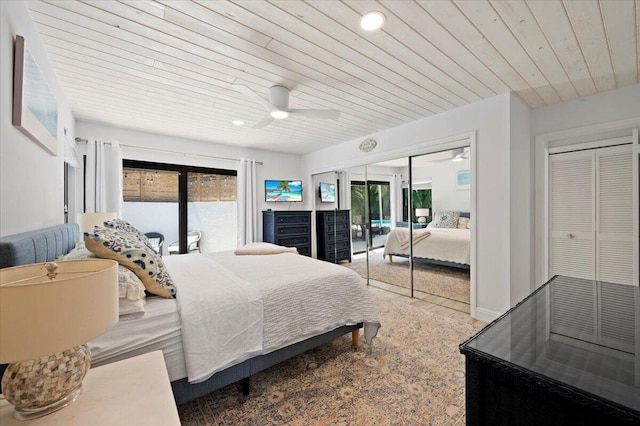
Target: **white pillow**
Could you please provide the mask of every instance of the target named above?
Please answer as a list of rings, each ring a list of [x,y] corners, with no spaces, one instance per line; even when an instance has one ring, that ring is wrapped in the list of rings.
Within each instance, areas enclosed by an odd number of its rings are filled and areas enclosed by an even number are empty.
[[[233,252],[237,255],[266,255],[286,253],[298,253],[297,248],[295,247],[289,247],[281,246],[269,243],[261,242],[252,242],[254,243],[249,243],[242,247],[238,249]]]
[[[465,217],[459,217],[457,227],[459,229],[469,229],[469,225],[470,219]]]

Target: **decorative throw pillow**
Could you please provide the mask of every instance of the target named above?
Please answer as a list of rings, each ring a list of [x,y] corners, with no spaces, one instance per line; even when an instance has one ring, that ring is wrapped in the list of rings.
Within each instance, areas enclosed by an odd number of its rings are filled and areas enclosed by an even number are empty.
[[[459,217],[457,227],[459,229],[468,229],[470,219],[465,217]]]
[[[430,224],[432,228],[456,228],[458,223],[459,215],[459,211],[435,211],[433,220]]]
[[[145,287],[139,278],[130,270],[124,266],[119,264],[118,269],[119,297],[119,315],[123,315],[135,312],[144,312]],[[83,241],[82,244],[77,246],[68,253],[59,258],[60,261],[71,260],[76,260],[96,258],[97,256],[86,248]],[[142,303],[131,303],[140,301]]]
[[[120,219],[114,219],[104,222],[104,227],[109,228],[128,233],[132,233],[138,238],[146,245],[151,248],[153,248],[152,244],[146,236],[140,231],[132,225],[125,221]]]
[[[84,238],[86,247],[98,257],[115,260],[133,271],[142,282],[149,293],[168,298],[176,298],[176,289],[172,280],[165,267],[161,257],[152,249],[144,244],[133,234],[108,228],[99,228],[91,232],[85,232]]]

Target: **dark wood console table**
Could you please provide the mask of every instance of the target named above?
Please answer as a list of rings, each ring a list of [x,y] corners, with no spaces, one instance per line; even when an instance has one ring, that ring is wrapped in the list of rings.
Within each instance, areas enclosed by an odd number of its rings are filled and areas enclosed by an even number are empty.
[[[460,346],[460,351],[466,357],[466,425],[587,425],[640,424],[640,287],[556,276],[502,316]]]

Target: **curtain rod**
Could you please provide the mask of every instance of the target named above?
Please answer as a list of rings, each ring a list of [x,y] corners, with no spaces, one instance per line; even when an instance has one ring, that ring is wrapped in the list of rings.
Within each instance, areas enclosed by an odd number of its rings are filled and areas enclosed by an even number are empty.
[[[123,144],[119,146],[132,148],[136,149],[147,150],[157,152],[162,152],[176,154],[184,156],[198,156],[224,160],[237,161],[242,161],[239,158],[223,157],[204,154],[200,154],[186,153],[170,150],[153,148],[142,147]],[[75,139],[76,142],[87,142],[89,140],[77,137]],[[263,165],[264,163],[260,161],[256,161],[256,164]],[[111,142],[104,142],[107,144],[111,144]]]

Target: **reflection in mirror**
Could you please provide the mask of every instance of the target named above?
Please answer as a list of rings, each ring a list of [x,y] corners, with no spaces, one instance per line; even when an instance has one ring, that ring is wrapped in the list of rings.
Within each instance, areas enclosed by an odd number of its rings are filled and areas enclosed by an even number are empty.
[[[414,297],[423,299],[465,312],[470,312],[470,244],[471,230],[467,228],[470,218],[470,188],[465,182],[470,173],[469,148],[459,148],[441,152],[411,157],[411,203],[406,202],[411,225],[411,241],[408,252],[401,253],[411,259]]]
[[[314,175],[312,181],[315,194],[314,200],[316,225],[316,253],[318,259],[334,263],[351,262],[351,252],[350,209],[341,207],[346,204],[339,185],[341,173],[333,171],[325,173]]]
[[[344,236],[349,239],[350,262],[341,262],[343,266],[349,267],[367,279],[369,284],[404,295],[416,297],[468,313],[470,300],[470,240],[472,219],[470,215],[470,171],[469,148],[460,148],[360,166],[314,176],[314,184],[318,189],[321,182],[335,182],[337,203],[322,203],[320,192],[317,196],[316,205],[317,210],[347,210],[349,218]],[[333,258],[341,258],[335,244]],[[335,232],[336,239],[341,237]],[[334,220],[339,223],[337,215]]]

